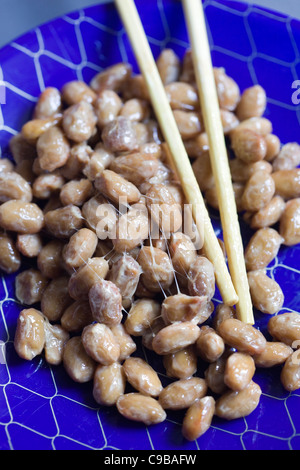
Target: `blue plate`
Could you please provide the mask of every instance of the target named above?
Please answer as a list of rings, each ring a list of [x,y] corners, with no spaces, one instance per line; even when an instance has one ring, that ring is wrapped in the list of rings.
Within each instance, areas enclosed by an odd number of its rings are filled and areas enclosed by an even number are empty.
[[[58,449],[179,450],[209,450],[300,449],[300,392],[288,393],[279,382],[280,368],[264,371],[258,370],[255,377],[263,392],[260,404],[250,416],[230,422],[214,419],[212,428],[196,442],[187,442],[181,435],[182,412],[170,413],[164,423],[150,427],[127,421],[112,408],[100,408],[92,398],[91,384],[77,385],[67,377],[62,366],[49,367],[41,357],[30,362],[22,361],[14,352],[13,341],[17,317],[21,307],[15,300],[14,287],[15,274],[0,279],[0,303],[1,313],[0,336],[2,351],[0,370],[0,449]],[[10,156],[7,143],[30,116],[38,95],[47,86],[61,87],[66,81],[77,79],[88,81],[101,69],[120,61],[129,61],[137,68],[129,42],[113,4],[106,4],[74,12],[43,25],[17,39],[0,51],[0,101],[5,102],[1,107],[0,120],[2,157]],[[236,80],[242,89],[259,82],[267,91],[268,103],[265,115],[273,122],[274,130],[283,143],[300,140],[299,126],[300,112],[297,90],[291,87],[300,75],[300,23],[290,17],[235,1],[219,0],[206,0],[204,4],[214,65],[225,67],[228,74]],[[180,2],[173,0],[137,0],[137,5],[155,57],[165,47],[172,47],[181,58],[188,45],[187,34]],[[283,247],[268,269],[271,276],[279,282],[285,295],[284,311],[300,311],[300,296],[299,292],[300,270],[299,262],[300,246],[292,248]],[[265,333],[268,317],[256,312],[257,325]],[[216,232],[220,234],[220,224],[216,214],[212,214]],[[241,224],[245,243],[251,235],[248,228]],[[157,366],[162,374],[162,381],[166,382],[160,362]]]

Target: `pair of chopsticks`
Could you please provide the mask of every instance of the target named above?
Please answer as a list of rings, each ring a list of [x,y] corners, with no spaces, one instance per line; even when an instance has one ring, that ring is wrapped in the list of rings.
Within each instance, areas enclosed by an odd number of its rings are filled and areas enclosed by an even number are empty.
[[[191,205],[193,217],[200,233],[204,232],[203,250],[208,258],[214,265],[216,281],[224,303],[231,306],[236,305],[238,317],[246,323],[254,324],[253,311],[244,259],[244,253],[231,177],[222,125],[204,16],[201,0],[183,0],[184,11],[188,28],[192,50],[193,61],[205,127],[209,141],[211,163],[217,191],[224,240],[230,273],[229,273],[220,244],[216,236],[199,187],[192,168],[164,89],[161,79],[136,7],[133,0],[114,0],[128,35],[139,66],[146,83],[155,113],[165,140],[169,148],[171,159],[182,186],[187,202]]]

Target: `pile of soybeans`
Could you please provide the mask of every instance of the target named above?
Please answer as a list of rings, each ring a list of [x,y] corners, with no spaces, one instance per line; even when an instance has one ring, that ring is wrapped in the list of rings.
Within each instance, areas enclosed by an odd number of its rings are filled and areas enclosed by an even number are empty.
[[[300,362],[297,349],[300,338],[300,315],[296,312],[280,313],[284,303],[284,295],[278,283],[267,275],[267,267],[277,255],[281,245],[291,246],[300,243],[300,147],[296,142],[283,145],[272,131],[272,123],[263,116],[266,106],[266,93],[258,84],[240,92],[238,84],[221,68],[214,69],[223,126],[238,212],[254,233],[244,250],[251,296],[255,309],[271,317],[268,322],[268,338],[257,328],[238,319],[234,308],[215,300],[216,285],[213,265],[202,251],[196,227],[185,208],[184,194],[168,161],[166,147],[150,103],[143,76],[133,74],[130,64],[119,63],[97,74],[89,85],[80,81],[67,82],[61,90],[50,86],[39,96],[31,118],[9,144],[14,161],[3,158],[0,162],[0,267],[4,273],[16,273],[15,294],[22,307],[17,323],[14,344],[17,354],[28,362],[40,354],[53,367],[63,365],[68,375],[77,383],[90,382],[95,401],[101,406],[115,406],[125,418],[153,425],[166,419],[169,410],[185,410],[181,431],[186,439],[195,440],[208,430],[215,415],[228,421],[249,415],[259,404],[262,389],[253,379],[257,368],[281,367],[281,383],[288,392],[300,388]],[[190,51],[180,60],[172,50],[164,49],[156,61],[167,95],[198,182],[209,209],[219,210],[209,156],[209,145],[202,118]],[[158,356],[169,383],[163,387],[161,374],[140,355],[140,347]]]

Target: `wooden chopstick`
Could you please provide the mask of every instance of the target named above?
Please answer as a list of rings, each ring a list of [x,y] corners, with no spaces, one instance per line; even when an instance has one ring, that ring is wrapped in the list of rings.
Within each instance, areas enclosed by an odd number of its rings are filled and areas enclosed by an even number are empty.
[[[230,273],[239,299],[236,307],[239,318],[246,323],[254,324],[253,311],[244,258],[244,251],[242,241],[230,171],[218,100],[208,39],[203,8],[201,0],[183,0],[183,7],[188,30],[195,73],[205,128],[209,139],[210,157],[217,193],[224,240]]]
[[[214,265],[216,281],[224,303],[228,305],[236,305],[238,298],[234,287],[218,240],[215,234],[200,190],[182,140],[161,79],[137,10],[133,0],[114,0],[128,35],[141,72],[145,80],[150,96],[153,107],[165,140],[169,147],[174,167],[179,178],[187,201],[191,205],[192,214],[200,234],[204,233],[203,249],[207,257]]]

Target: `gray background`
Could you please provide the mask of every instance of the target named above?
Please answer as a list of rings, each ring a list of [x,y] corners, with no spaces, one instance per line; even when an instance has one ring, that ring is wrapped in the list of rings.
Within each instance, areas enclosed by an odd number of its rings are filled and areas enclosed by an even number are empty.
[[[0,47],[6,44],[20,35],[37,26],[56,17],[74,10],[101,3],[109,0],[32,0],[0,0]],[[270,8],[300,19],[300,0],[239,0],[247,3],[254,4]]]

